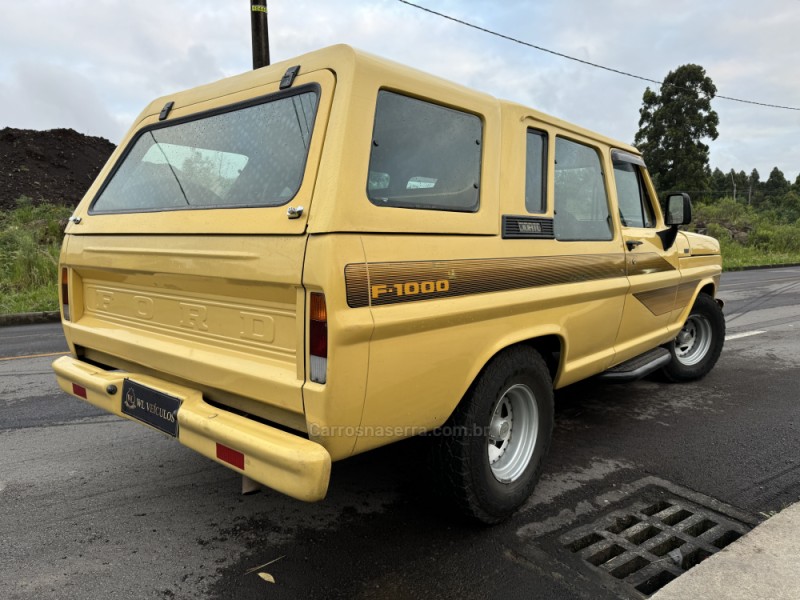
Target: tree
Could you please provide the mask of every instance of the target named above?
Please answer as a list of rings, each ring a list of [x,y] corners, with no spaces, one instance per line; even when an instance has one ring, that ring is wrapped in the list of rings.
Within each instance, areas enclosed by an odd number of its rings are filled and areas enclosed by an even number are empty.
[[[709,182],[712,191],[718,195],[724,193],[731,193],[731,183],[729,177],[723,172],[719,168],[715,168],[712,173]]]
[[[766,198],[780,198],[790,190],[790,184],[780,169],[776,165],[773,169],[764,185],[764,190]]]
[[[711,101],[716,93],[716,87],[700,65],[686,64],[670,72],[664,80],[658,93],[648,87],[643,94],[643,102],[640,111],[639,129],[635,137],[635,143],[643,153],[657,187],[661,192],[676,191],[705,191],[711,189],[708,176],[709,148],[701,140],[708,138],[714,141],[718,136],[719,115],[711,108]]]
[[[737,192],[737,197],[746,203],[748,200],[750,181],[748,176],[743,169],[737,173],[733,170],[731,170],[731,176],[735,181]]]
[[[757,169],[753,168],[749,177],[748,204],[757,204],[760,200],[760,188],[761,186],[760,175]]]

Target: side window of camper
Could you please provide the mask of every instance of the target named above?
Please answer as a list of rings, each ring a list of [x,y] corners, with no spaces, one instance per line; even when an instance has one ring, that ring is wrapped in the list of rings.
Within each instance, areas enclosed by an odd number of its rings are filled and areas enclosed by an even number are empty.
[[[525,204],[528,213],[543,213],[546,209],[546,173],[547,151],[547,134],[543,131],[528,129],[527,133],[526,156],[526,171]]]
[[[479,196],[482,138],[482,121],[478,116],[384,90],[378,93],[367,184],[367,194],[370,201],[379,206],[465,212],[476,212],[479,207]]]
[[[556,239],[564,241],[593,240],[604,241],[613,239],[613,234],[601,161],[597,150],[589,146],[557,136],[556,143],[554,177],[554,206],[555,210],[554,227]]]

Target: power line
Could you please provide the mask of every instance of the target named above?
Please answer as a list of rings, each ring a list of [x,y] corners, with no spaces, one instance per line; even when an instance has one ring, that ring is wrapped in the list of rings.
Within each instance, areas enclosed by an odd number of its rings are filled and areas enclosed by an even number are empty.
[[[454,22],[518,44],[589,66],[639,80],[656,84],[660,86],[666,86],[687,91],[695,91],[654,79],[649,78],[588,61],[530,43],[480,26],[405,0],[397,0],[407,5]],[[796,111],[800,111],[800,108],[760,102],[716,94],[714,97],[741,103],[765,107]]]

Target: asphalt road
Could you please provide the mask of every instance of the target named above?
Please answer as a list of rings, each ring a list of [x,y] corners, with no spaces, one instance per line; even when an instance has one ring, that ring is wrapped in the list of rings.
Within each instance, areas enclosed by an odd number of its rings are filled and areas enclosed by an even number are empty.
[[[0,599],[274,598],[603,598],[638,597],[607,575],[578,564],[558,544],[559,536],[637,498],[655,483],[759,521],[800,499],[800,386],[800,267],[724,274],[720,296],[725,300],[729,339],[717,368],[701,382],[674,386],[649,380],[618,386],[587,382],[557,392],[554,443],[540,483],[529,503],[509,522],[489,530],[462,525],[436,504],[426,484],[424,451],[416,439],[335,464],[329,497],[319,504],[303,504],[270,491],[241,497],[238,476],[147,428],[103,413],[58,391],[49,365],[54,356],[32,356],[66,351],[59,324],[0,328]],[[270,573],[276,583],[263,580],[258,573]]]

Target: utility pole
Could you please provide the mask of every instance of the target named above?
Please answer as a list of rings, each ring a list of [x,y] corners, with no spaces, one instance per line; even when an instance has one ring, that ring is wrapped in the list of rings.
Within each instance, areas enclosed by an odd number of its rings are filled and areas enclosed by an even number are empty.
[[[251,31],[252,41],[253,69],[257,69],[270,64],[267,10],[267,0],[249,0],[251,7]]]
[[[733,197],[734,203],[736,200],[736,184],[734,176],[734,170],[732,169],[730,174],[733,186]]]

